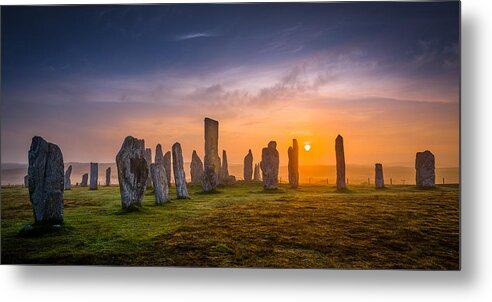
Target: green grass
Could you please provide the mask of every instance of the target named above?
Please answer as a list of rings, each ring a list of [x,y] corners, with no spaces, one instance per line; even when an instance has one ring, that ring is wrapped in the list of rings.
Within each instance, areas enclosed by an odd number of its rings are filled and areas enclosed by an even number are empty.
[[[189,186],[191,200],[174,200],[162,206],[155,205],[151,189],[146,192],[144,203],[140,211],[126,212],[121,209],[119,187],[101,187],[96,191],[77,187],[65,192],[65,222],[60,231],[36,237],[22,238],[17,235],[22,226],[33,221],[27,188],[2,188],[2,263],[45,264],[151,265],[209,267],[265,267],[375,269],[459,269],[459,187],[455,185],[438,186],[435,190],[419,190],[411,186],[392,186],[383,190],[376,190],[369,186],[351,186],[348,191],[339,194],[333,186],[305,185],[296,190],[282,184],[275,192],[264,192],[260,184],[238,184],[232,187],[220,188],[216,194],[202,194],[199,187]],[[175,191],[171,188],[171,196],[175,197]]]

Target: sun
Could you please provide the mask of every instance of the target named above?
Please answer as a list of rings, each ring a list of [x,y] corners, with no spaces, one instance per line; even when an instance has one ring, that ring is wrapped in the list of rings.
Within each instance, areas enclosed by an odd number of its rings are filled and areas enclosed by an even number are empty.
[[[304,148],[307,152],[308,151],[311,149],[311,145],[309,143],[305,143]]]

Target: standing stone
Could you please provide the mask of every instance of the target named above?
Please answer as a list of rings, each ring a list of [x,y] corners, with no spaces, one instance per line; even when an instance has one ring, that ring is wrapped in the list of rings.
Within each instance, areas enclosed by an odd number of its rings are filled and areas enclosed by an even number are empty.
[[[35,223],[39,224],[58,224],[63,222],[64,182],[64,168],[63,157],[60,148],[55,144],[49,143],[39,136],[34,136],[32,141],[28,155],[29,166],[28,167],[28,183],[30,199],[31,200]]]
[[[106,186],[110,186],[111,182],[111,167],[108,167],[106,170]]]
[[[116,157],[116,163],[118,172],[118,176],[122,205],[123,209],[130,209],[141,206],[145,191],[149,172],[145,155],[144,140],[140,140],[131,136],[125,137],[125,139],[121,148]]]
[[[229,177],[228,164],[227,155],[226,150],[223,150],[222,157],[222,163],[220,168],[219,177],[219,183],[222,184],[227,184],[227,181]]]
[[[247,155],[245,156],[244,161],[244,167],[243,174],[244,180],[245,182],[249,182],[252,180],[253,174],[253,156],[250,148],[249,151]]]
[[[342,136],[338,135],[335,141],[336,160],[337,180],[337,189],[340,190],[346,189],[345,174],[345,164],[344,151],[343,140]]]
[[[296,188],[298,187],[299,179],[299,173],[298,164],[299,160],[298,143],[296,139],[293,139],[293,146],[288,148],[288,156],[289,160],[288,165],[288,171],[289,183],[291,187],[292,188]]]
[[[71,178],[70,180],[72,169],[72,165],[70,165],[67,169],[65,173],[64,180],[64,190],[70,190],[71,188]]]
[[[145,158],[147,162],[148,168],[149,172],[150,171],[150,164],[152,163],[152,159],[151,150],[150,148],[146,148],[145,151]],[[146,182],[146,187],[147,189],[152,188],[152,181],[151,177],[150,172],[149,173],[148,178]]]
[[[169,191],[164,165],[159,163],[154,163],[150,165],[151,177],[153,182],[154,192],[156,204],[160,205],[164,202],[169,202]]]
[[[155,161],[153,161],[157,164],[160,164],[164,166],[164,158],[161,145],[159,143],[156,147],[155,157]]]
[[[25,175],[24,178],[24,187],[27,188],[29,187],[28,176],[29,175]]]
[[[260,163],[256,164],[255,163],[254,172],[254,176],[253,180],[256,181],[260,182],[261,181],[260,164]]]
[[[165,154],[163,159],[165,171],[166,171],[166,175],[168,186],[172,185],[171,184],[171,152],[169,151],[168,150]]]
[[[276,141],[270,141],[267,148],[262,148],[262,160],[260,164],[262,172],[263,184],[264,189],[268,190],[273,189],[277,189],[278,185],[279,156],[279,154],[276,148]]]
[[[186,184],[186,178],[184,168],[182,153],[181,145],[179,143],[175,143],[172,147],[173,172],[174,174],[177,198],[182,199],[189,198],[188,192]]]
[[[209,192],[215,190],[217,186],[218,182],[218,178],[220,170],[220,160],[218,154],[218,128],[219,122],[209,118],[204,118],[205,145],[204,168],[204,174],[202,182],[202,187],[204,192]]]
[[[435,156],[429,151],[427,150],[423,152],[417,152],[416,157],[415,165],[416,171],[416,183],[417,187],[426,188],[430,188],[435,187]]]
[[[203,168],[203,164],[201,160],[197,154],[195,150],[193,150],[192,156],[192,160],[190,165],[190,169],[191,179],[192,184],[201,184],[203,176],[204,171]]]
[[[384,181],[382,164],[378,163],[376,163],[375,166],[375,187],[378,188],[384,188]]]
[[[90,163],[90,185],[89,189],[92,190],[97,190],[98,186],[98,163]]]
[[[83,187],[87,187],[88,179],[88,173],[86,173],[82,175],[82,178],[80,186]]]

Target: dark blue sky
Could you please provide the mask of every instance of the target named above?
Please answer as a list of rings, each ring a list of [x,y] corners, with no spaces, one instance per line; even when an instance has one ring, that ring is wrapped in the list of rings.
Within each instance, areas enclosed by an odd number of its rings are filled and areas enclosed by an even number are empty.
[[[319,99],[328,97],[351,100],[378,97],[420,101],[457,103],[459,96],[459,2],[417,3],[383,3],[228,4],[134,5],[14,7],[2,7],[2,99],[3,103],[2,134],[15,129],[20,136],[31,135],[33,127],[41,132],[54,133],[57,126],[52,123],[54,109],[62,126],[70,123],[77,130],[89,120],[98,127],[105,124],[98,119],[117,122],[128,119],[127,113],[114,111],[114,115],[98,117],[96,112],[89,111],[84,115],[67,117],[68,113],[81,112],[84,105],[101,112],[100,106],[117,102],[129,107],[128,112],[136,112],[132,105],[146,103],[159,106],[165,111],[179,103],[213,108],[213,114],[228,116],[227,106],[250,106],[260,103],[276,104],[283,94],[308,93],[313,100],[308,104],[319,105]],[[27,145],[7,135],[2,137],[2,161],[23,161],[17,154]],[[361,86],[359,95],[350,94],[357,85]]]

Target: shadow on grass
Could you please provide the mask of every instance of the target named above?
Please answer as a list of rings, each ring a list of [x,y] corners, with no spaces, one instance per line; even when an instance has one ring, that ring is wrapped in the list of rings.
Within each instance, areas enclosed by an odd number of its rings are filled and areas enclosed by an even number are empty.
[[[286,191],[282,189],[278,189],[278,188],[276,189],[265,189],[258,191],[248,191],[248,193],[255,194],[281,194],[286,193]]]
[[[135,215],[142,214],[146,214],[150,213],[150,210],[142,206],[138,207],[139,206],[131,206],[128,208],[120,208],[113,214],[116,215],[128,215],[137,214]]]
[[[214,190],[210,191],[207,192],[205,191],[200,191],[195,193],[195,194],[200,195],[208,195],[221,194],[224,192],[217,190]]]
[[[28,237],[38,237],[54,235],[61,235],[69,232],[73,230],[72,226],[65,225],[64,223],[58,224],[39,224],[33,223],[35,224],[28,224],[23,227],[17,234],[17,236],[25,238]]]

